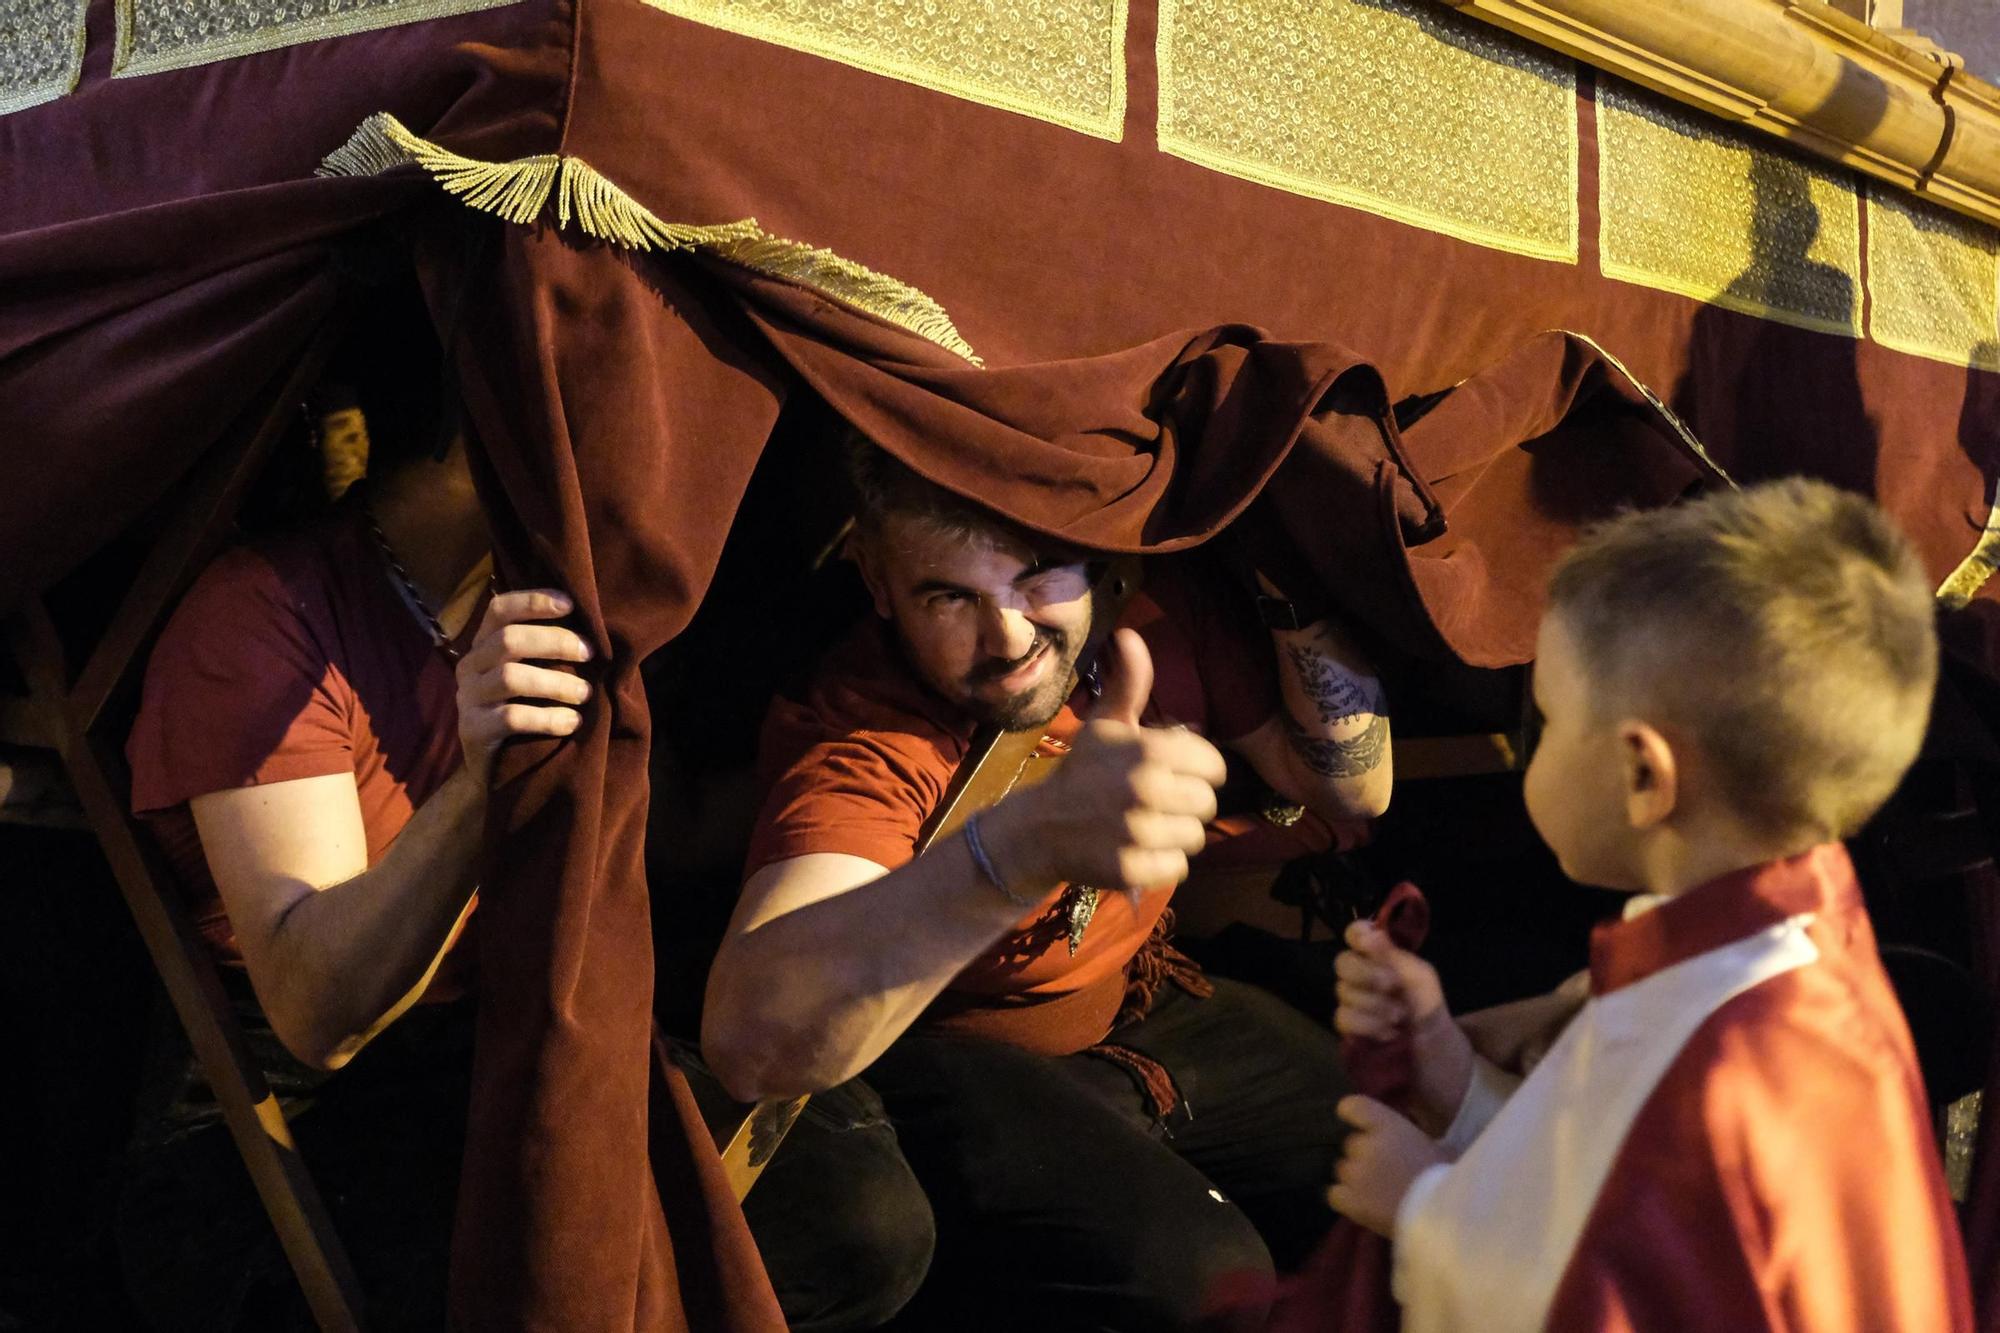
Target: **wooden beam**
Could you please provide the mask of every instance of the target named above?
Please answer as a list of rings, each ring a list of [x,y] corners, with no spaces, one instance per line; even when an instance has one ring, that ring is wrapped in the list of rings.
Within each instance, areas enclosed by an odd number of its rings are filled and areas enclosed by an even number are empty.
[[[172,874],[134,830],[122,793],[127,787],[117,749],[91,736],[65,704],[65,665],[60,638],[40,598],[30,598],[7,626],[14,655],[45,714],[64,719],[54,742],[72,786],[109,863],[178,1016],[202,1065],[260,1196],[322,1330],[359,1333],[359,1285],[294,1144],[274,1094],[264,1082],[238,1028],[226,1019],[231,1007],[204,946],[165,891]]]
[[[1435,0],[1727,121],[1741,123],[1990,225],[2000,225],[2000,91],[1927,51],[1902,43],[1820,0]]]
[[[1526,758],[1515,737],[1502,733],[1430,737],[1397,737],[1392,745],[1397,782],[1490,775],[1522,771],[1526,766]]]
[[[60,730],[39,702],[30,697],[0,696],[0,744],[49,749],[55,749]]]

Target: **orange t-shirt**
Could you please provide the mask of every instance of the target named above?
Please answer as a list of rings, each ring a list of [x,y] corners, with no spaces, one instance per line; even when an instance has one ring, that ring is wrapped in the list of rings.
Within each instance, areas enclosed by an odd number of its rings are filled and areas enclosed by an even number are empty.
[[[187,896],[196,927],[221,962],[240,967],[242,957],[207,863],[188,802],[209,792],[349,772],[355,779],[371,867],[381,858],[416,810],[460,765],[453,666],[397,594],[357,505],[350,502],[306,529],[225,552],[205,570],[172,616],[148,663],[141,705],[126,747],[132,774],[132,807],[154,833]],[[465,993],[471,950],[454,946],[424,998],[444,999]]]
[[[770,788],[749,849],[746,878],[769,864],[811,853],[845,853],[894,869],[912,860],[922,827],[948,788],[976,730],[972,721],[930,690],[911,672],[887,623],[870,616],[830,655],[801,700],[778,698],[766,719],[759,762]],[[1181,724],[1221,742],[1241,738],[1268,720],[1279,706],[1270,636],[1258,622],[1248,598],[1220,586],[1196,556],[1172,556],[1148,561],[1145,590],[1130,601],[1120,623],[1144,637],[1155,664],[1155,688],[1142,720],[1152,725]],[[1073,957],[1058,908],[1059,888],[949,984],[945,1004],[1018,1003],[1051,999],[1120,979],[1167,904],[1167,895],[1149,895],[1138,909],[1123,894],[1105,893]],[[1044,731],[1058,744],[1075,735],[1090,698],[1080,691]],[[1120,985],[1110,987],[1109,1009],[1116,1010]],[[974,884],[966,892],[993,893],[990,885]]]

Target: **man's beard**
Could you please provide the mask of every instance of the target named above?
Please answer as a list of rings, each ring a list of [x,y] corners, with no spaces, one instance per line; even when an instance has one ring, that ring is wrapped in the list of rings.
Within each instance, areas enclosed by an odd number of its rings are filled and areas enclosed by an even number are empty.
[[[1078,649],[1061,630],[1041,629],[1026,655],[1010,661],[994,660],[977,667],[965,677],[961,707],[982,725],[996,725],[1005,731],[1024,731],[1044,727],[1059,713],[1077,685],[1075,657]],[[1018,669],[1045,650],[1053,656],[1054,669],[1042,683],[1030,689],[996,702],[975,692]]]

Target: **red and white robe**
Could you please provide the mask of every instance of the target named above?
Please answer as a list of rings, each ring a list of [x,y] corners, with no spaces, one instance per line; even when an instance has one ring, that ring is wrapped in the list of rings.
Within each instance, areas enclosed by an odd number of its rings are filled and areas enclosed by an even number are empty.
[[[1949,1333],[1973,1328],[1967,1270],[1908,1030],[1884,973],[1846,852],[1832,845],[1716,880],[1669,900],[1639,900],[1623,921],[1599,928],[1591,944],[1591,996],[1524,1083],[1483,1063],[1446,1145],[1464,1150],[1456,1161],[1424,1172],[1397,1213],[1393,1279],[1406,1333],[1509,1333],[1514,1330],[1800,1330],[1806,1333]]]

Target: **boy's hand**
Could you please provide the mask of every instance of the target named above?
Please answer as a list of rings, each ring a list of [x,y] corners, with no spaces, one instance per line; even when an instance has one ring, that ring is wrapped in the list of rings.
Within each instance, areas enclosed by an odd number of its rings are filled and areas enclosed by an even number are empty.
[[[1352,922],[1344,935],[1348,948],[1336,958],[1336,1028],[1342,1035],[1387,1041],[1406,1034],[1412,1040],[1413,1081],[1410,1110],[1415,1123],[1434,1137],[1442,1135],[1455,1118],[1473,1074],[1473,1052],[1469,1041],[1449,1015],[1435,969],[1414,954],[1396,947],[1385,932],[1371,921]]]
[[[1435,1142],[1417,1127],[1381,1103],[1363,1096],[1348,1096],[1337,1103],[1337,1115],[1353,1128],[1335,1172],[1336,1183],[1326,1192],[1329,1205],[1358,1224],[1386,1237],[1393,1237],[1397,1212],[1412,1183],[1426,1168],[1449,1160]]]

